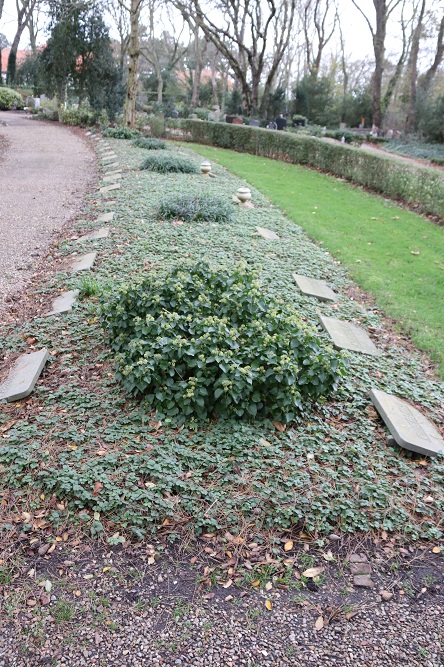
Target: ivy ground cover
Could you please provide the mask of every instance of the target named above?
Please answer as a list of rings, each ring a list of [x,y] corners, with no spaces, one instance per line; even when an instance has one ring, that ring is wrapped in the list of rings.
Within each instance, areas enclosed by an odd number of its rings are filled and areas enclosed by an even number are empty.
[[[246,529],[259,540],[305,531],[316,537],[334,531],[391,531],[404,537],[436,539],[442,535],[444,502],[443,457],[427,461],[387,443],[387,433],[367,396],[373,386],[416,402],[438,425],[442,419],[444,387],[425,373],[418,354],[409,352],[403,339],[392,334],[376,309],[367,308],[351,297],[357,293],[344,267],[321,247],[312,243],[301,229],[253,188],[254,208],[241,208],[230,201],[242,182],[219,165],[214,168],[216,179],[205,179],[199,174],[160,174],[139,169],[147,153],[126,141],[110,140],[124,168],[122,187],[110,199],[98,194],[92,195],[77,223],[77,233],[103,225],[95,221],[98,214],[113,210],[112,235],[95,243],[99,254],[93,272],[87,277],[62,271],[68,255],[79,250],[72,231],[51,252],[55,268],[30,297],[26,322],[2,322],[0,343],[6,357],[46,345],[52,357],[31,398],[1,408],[0,484],[2,491],[2,530],[7,536],[32,530],[35,514],[49,534],[62,534],[67,525],[79,524],[92,534],[104,534],[114,541],[118,532],[141,538],[162,529],[174,540],[185,529],[197,532],[220,530],[236,534]],[[103,291],[158,269],[167,270],[183,259],[210,262],[232,270],[241,260],[260,270],[267,294],[290,302],[328,345],[330,339],[318,326],[318,312],[352,321],[368,329],[383,355],[376,358],[346,352],[347,369],[339,392],[328,400],[302,412],[298,419],[286,427],[271,420],[222,420],[178,426],[171,420],[158,420],[143,402],[128,397],[114,376],[114,362],[99,320],[98,300]],[[233,209],[233,220],[209,223],[158,219],[159,202],[186,192],[223,198]],[[340,296],[336,304],[322,303],[299,293],[292,279],[293,272],[327,280]],[[71,312],[57,318],[42,318],[58,290],[78,288],[84,296]],[[191,151],[170,146],[167,151],[191,160],[198,168],[201,158]],[[280,240],[266,240],[256,233],[256,225],[276,231]]]
[[[347,266],[353,279],[362,287],[373,294],[384,311],[396,320],[400,330],[408,334],[417,346],[428,354],[438,366],[440,377],[444,377],[444,228],[400,207],[391,201],[366,192],[339,179],[291,164],[206,146],[194,146],[202,155],[223,165],[242,178],[246,178],[307,232],[311,238],[323,243],[333,256]]]

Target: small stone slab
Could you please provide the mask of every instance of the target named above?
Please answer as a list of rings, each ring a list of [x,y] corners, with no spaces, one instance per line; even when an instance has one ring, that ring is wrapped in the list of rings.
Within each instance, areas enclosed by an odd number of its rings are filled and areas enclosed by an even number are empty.
[[[366,575],[358,575],[353,577],[353,584],[358,587],[370,588],[374,588],[375,584],[374,583],[370,577]]]
[[[105,169],[114,168],[116,168],[120,166],[118,162],[114,162],[114,163],[103,165],[101,166]]]
[[[395,396],[376,389],[371,389],[369,395],[376,409],[384,421],[395,441],[399,446],[426,456],[433,456],[444,451],[444,441],[435,425],[417,409],[412,406],[406,401]]]
[[[96,222],[110,222],[113,220],[115,213],[116,212],[109,212],[102,214],[97,218]]]
[[[47,314],[49,315],[64,313],[70,311],[75,302],[77,297],[79,294],[79,290],[71,290],[63,293],[53,301],[52,306],[52,311]]]
[[[109,237],[109,227],[103,227],[93,231],[82,236],[78,238],[76,242],[79,243],[90,240],[96,240]]]
[[[264,228],[257,226],[256,229],[259,234],[264,238],[268,240],[280,240],[280,237],[273,231],[266,228]]]
[[[110,182],[121,179],[122,178],[122,174],[120,173],[114,173],[116,174],[111,174],[103,177],[103,181],[106,182]]]
[[[32,391],[41,373],[46,362],[49,357],[48,349],[44,349],[39,351],[28,354],[21,355],[18,359],[5,382],[0,387],[0,400],[4,400],[11,402],[27,397]]]
[[[105,194],[112,191],[119,189],[120,189],[121,186],[120,183],[116,183],[111,185],[105,186],[100,188],[100,193]]]
[[[74,273],[80,271],[90,269],[94,264],[97,253],[92,251],[91,253],[87,253],[79,256],[75,258],[72,262],[70,267],[70,271]]]
[[[294,273],[293,277],[299,288],[303,294],[315,297],[322,301],[337,301],[337,296],[324,280],[315,279]]]
[[[107,171],[105,172],[107,176],[112,175],[118,174],[122,174],[123,170],[121,169],[116,169],[112,171]]]
[[[88,137],[92,135],[91,131],[87,131],[89,132],[86,132],[85,136]]]
[[[365,354],[377,356],[381,354],[373,343],[365,330],[360,327],[339,319],[319,315],[320,322],[325,331],[329,334],[333,341],[334,346],[338,349],[345,349]]]

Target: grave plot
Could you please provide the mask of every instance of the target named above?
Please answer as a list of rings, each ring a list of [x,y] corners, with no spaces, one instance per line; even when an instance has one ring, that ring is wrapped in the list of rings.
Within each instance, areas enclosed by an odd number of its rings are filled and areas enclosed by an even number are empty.
[[[27,397],[32,392],[49,357],[48,349],[44,349],[39,351],[22,355],[17,360],[4,383],[0,384],[0,400],[11,402]]]

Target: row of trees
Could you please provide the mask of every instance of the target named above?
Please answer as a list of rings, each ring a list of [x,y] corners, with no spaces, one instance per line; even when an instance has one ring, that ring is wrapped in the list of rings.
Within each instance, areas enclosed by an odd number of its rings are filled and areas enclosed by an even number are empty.
[[[415,130],[424,99],[439,98],[444,92],[440,77],[436,77],[444,55],[444,12],[439,13],[431,0],[373,0],[372,12],[367,12],[363,0],[347,0],[362,14],[372,40],[374,56],[372,61],[357,63],[349,57],[337,0],[111,0],[105,3],[100,0],[18,0],[18,36],[27,24],[36,39],[36,10],[44,11],[50,36],[41,58],[48,90],[55,90],[62,100],[64,85],[73,85],[80,96],[87,94],[94,105],[111,96],[118,104],[120,82],[125,78],[125,123],[131,126],[135,123],[136,103],[142,81],[160,105],[165,101],[165,93],[177,100],[188,89],[190,108],[210,103],[242,111],[245,115],[265,117],[279,111],[300,113],[321,124],[343,121],[355,125],[363,116],[379,127],[388,122]],[[386,58],[388,28],[397,28],[400,47],[396,57]],[[118,36],[118,44],[112,60],[108,30],[103,21],[104,14]],[[14,38],[7,77],[13,82],[15,75],[14,49],[19,43]],[[203,69],[210,73],[204,83],[201,76]]]

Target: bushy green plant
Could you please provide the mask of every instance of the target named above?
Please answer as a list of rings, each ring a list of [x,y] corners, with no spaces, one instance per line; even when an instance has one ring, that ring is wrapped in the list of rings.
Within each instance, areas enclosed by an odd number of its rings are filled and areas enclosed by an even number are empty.
[[[77,108],[69,108],[60,110],[59,115],[59,121],[65,124],[84,127],[94,124],[97,116],[96,112],[88,106],[84,105],[81,105]]]
[[[155,171],[161,173],[196,173],[198,168],[190,161],[170,153],[166,154],[157,154],[155,153],[146,157],[140,169],[144,170]]]
[[[150,114],[147,118],[147,123],[149,127],[151,135],[156,138],[164,136],[165,132],[165,119],[163,115]]]
[[[441,166],[444,166],[444,157],[434,157],[430,159],[431,163],[434,164]]]
[[[327,142],[317,138],[286,132],[272,132],[268,130],[224,123],[214,123],[189,119],[180,120],[182,140],[212,145],[298,164],[307,165],[335,175],[373,190],[414,205],[415,209],[444,219],[444,177],[438,170],[414,165],[397,163],[395,168],[391,158],[374,152],[366,151],[339,143]]]
[[[110,127],[105,129],[102,134],[105,137],[117,139],[123,139],[127,140],[130,139],[134,139],[140,136],[140,131],[124,126],[118,126],[116,127]]]
[[[365,141],[365,137],[361,134],[352,132],[350,130],[340,129],[335,130],[327,130],[324,135],[329,138],[332,138],[341,142],[343,136],[346,144],[350,144],[354,143],[361,144]]]
[[[130,394],[145,396],[151,408],[156,408],[159,417],[170,417],[182,424],[186,419],[205,419],[212,416],[237,417],[270,416],[279,421],[288,422],[294,420],[305,402],[329,395],[336,389],[343,372],[342,356],[319,341],[316,331],[304,323],[298,314],[283,302],[269,298],[258,279],[257,272],[239,264],[234,271],[211,268],[206,262],[194,265],[182,263],[165,275],[149,276],[121,289],[102,304],[101,319],[116,357],[118,378]]]
[[[165,200],[160,204],[158,212],[158,218],[165,220],[180,220],[188,222],[218,222],[227,223],[232,221],[234,217],[232,207],[225,200],[209,195],[198,195],[184,194]]]
[[[0,86],[0,110],[9,110],[15,108],[20,109],[24,109],[24,102],[22,96],[16,91],[10,88]]]
[[[134,146],[145,149],[149,150],[153,150],[166,149],[166,143],[155,138],[138,137],[132,142]]]

